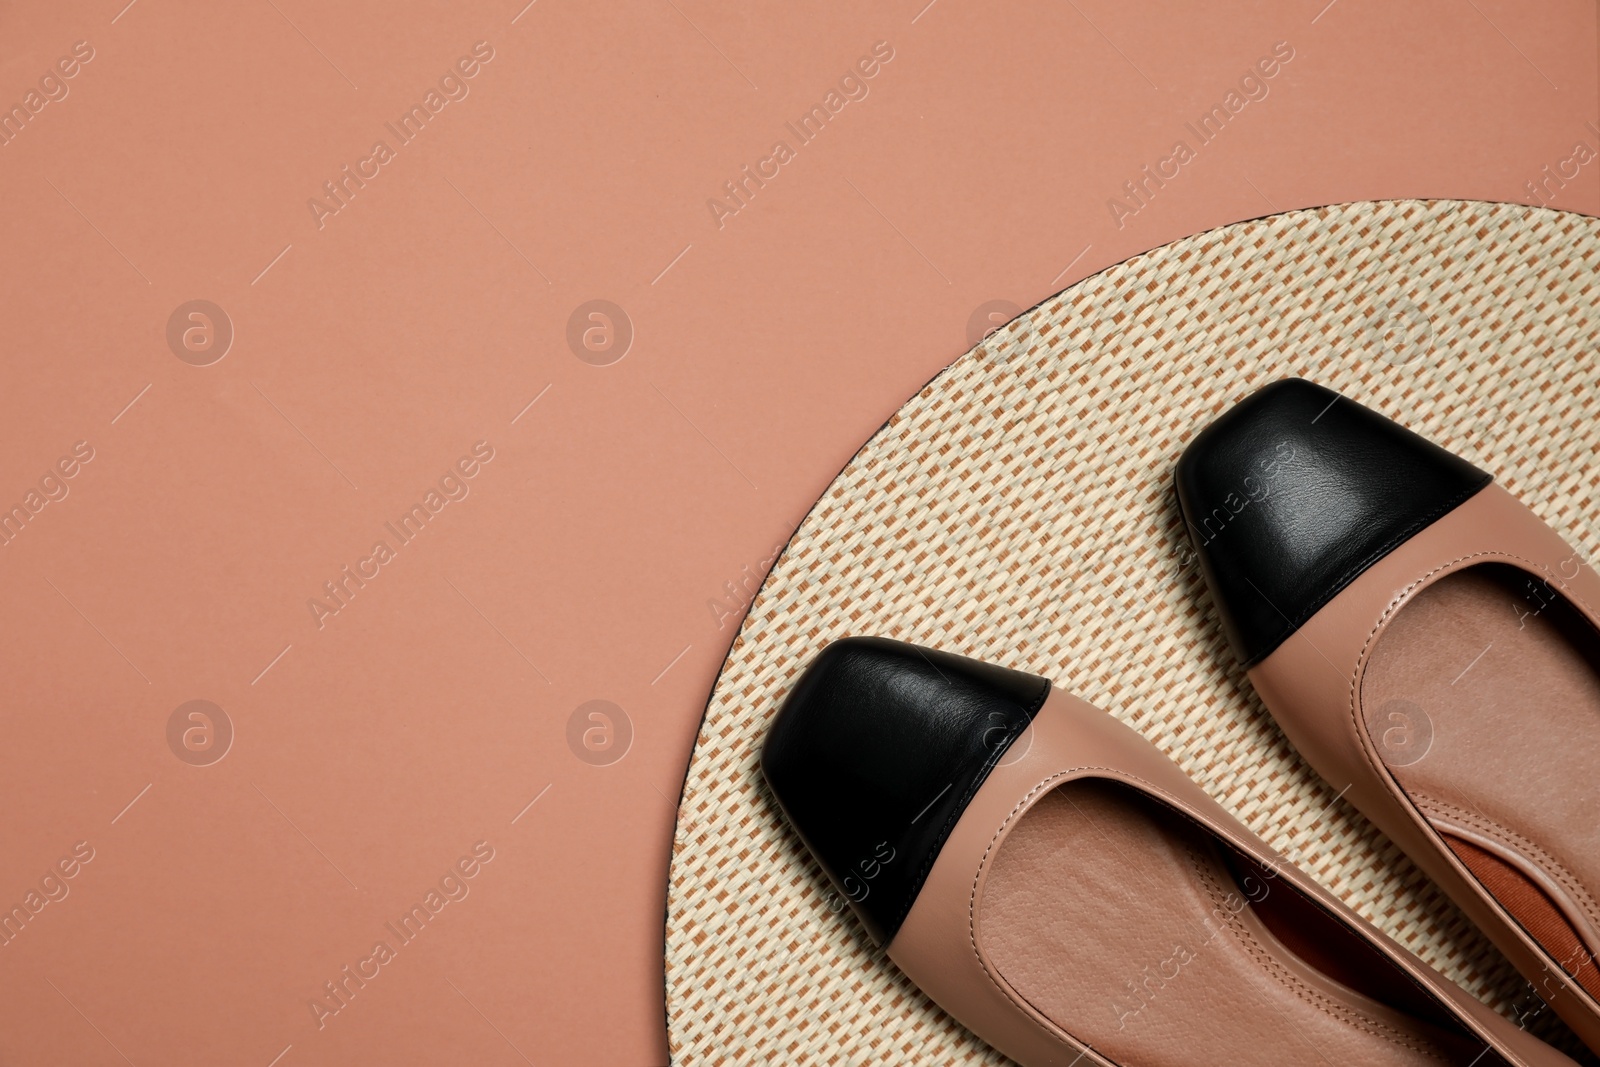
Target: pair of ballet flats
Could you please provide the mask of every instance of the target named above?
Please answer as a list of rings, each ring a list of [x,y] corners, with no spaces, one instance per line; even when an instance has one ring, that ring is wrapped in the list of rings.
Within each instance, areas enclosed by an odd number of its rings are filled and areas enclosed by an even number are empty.
[[[1137,1067],[1331,1065],[1553,1067],[1573,1062],[1481,1003],[1363,920],[1237,821],[1148,741],[1116,719],[1024,672],[887,639],[855,636],[828,645],[805,670],[773,719],[760,766],[782,811],[887,957],[954,1018],[1023,1067]],[[1285,380],[1249,396],[1196,435],[1176,465],[1177,501],[1229,643],[1282,730],[1317,771],[1386,833],[1481,928],[1583,1041],[1600,1051],[1600,790],[1593,783],[1600,741],[1600,578],[1562,539],[1482,470],[1357,403],[1305,380]]]

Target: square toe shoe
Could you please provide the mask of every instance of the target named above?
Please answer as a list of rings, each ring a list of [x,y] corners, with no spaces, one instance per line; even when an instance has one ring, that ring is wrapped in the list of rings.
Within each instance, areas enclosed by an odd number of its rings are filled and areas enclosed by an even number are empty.
[[[785,816],[888,957],[950,1015],[1024,1067],[1190,1067],[1197,1064],[1268,1067],[1296,1064],[1556,1067],[1572,1061],[1508,1023],[1363,921],[1235,820],[1151,744],[1112,717],[1028,674],[886,639],[850,638],[827,646],[804,671],[773,721],[762,750],[762,770]]]
[[[1484,471],[1350,399],[1307,381],[1287,379],[1252,394],[1199,433],[1178,461],[1176,480],[1180,507],[1229,640],[1265,704],[1298,750],[1425,871],[1494,942],[1589,1046],[1600,1051],[1600,791],[1595,775],[1600,759],[1600,577],[1564,540]]]

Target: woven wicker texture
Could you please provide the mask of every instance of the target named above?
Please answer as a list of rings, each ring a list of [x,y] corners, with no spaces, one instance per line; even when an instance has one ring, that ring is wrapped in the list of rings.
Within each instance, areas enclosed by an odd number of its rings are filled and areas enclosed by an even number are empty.
[[[1592,408],[1600,367],[1591,354],[1600,330],[1600,221],[1547,210],[1466,201],[1359,203],[1276,215],[1188,238],[1103,271],[1023,314],[934,379],[868,442],[811,510],[757,596],[711,696],[682,794],[670,873],[665,958],[670,1042],[674,1064],[982,1064],[1007,1062],[934,1006],[874,948],[779,817],[756,767],[764,728],[799,670],[828,641],[851,634],[885,634],[1041,674],[1139,729],[1236,816],[1402,944],[1505,1012],[1530,1007],[1526,984],[1384,838],[1305,765],[1280,734],[1227,649],[1171,500],[1172,467],[1189,437],[1238,398],[1281,376],[1308,376],[1393,417],[1493,472],[1592,560],[1600,550],[1600,524],[1592,525],[1600,432]],[[1569,1047],[1546,1010],[1530,1027]]]

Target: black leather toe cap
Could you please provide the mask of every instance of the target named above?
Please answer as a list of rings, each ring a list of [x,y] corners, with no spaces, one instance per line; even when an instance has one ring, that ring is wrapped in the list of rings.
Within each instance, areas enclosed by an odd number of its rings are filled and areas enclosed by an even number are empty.
[[[1197,435],[1178,461],[1176,483],[1181,510],[1230,642],[1247,667],[1259,662],[1373,563],[1491,482],[1492,476],[1390,420],[1326,388],[1292,378],[1269,385],[1240,402]]]
[[[879,944],[892,940],[958,817],[1006,749],[1032,721],[1049,689],[1048,680],[989,664],[884,638],[848,638],[829,645],[812,661],[780,708],[762,748],[761,767],[783,811]]]

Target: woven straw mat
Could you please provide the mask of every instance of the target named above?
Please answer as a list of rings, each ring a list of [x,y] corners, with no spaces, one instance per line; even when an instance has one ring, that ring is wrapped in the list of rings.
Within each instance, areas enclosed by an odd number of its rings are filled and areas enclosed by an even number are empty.
[[[1248,392],[1284,376],[1305,376],[1385,413],[1491,471],[1592,560],[1600,550],[1600,524],[1592,524],[1600,435],[1591,404],[1600,376],[1591,348],[1600,331],[1600,221],[1568,213],[1472,201],[1357,203],[1282,214],[1189,237],[1105,270],[1020,315],[926,385],[856,455],[805,518],[755,599],[710,697],[680,801],[668,890],[665,963],[669,1040],[674,1064],[992,1064],[1008,1062],[938,1009],[874,947],[779,816],[757,768],[766,724],[802,667],[830,641],[849,635],[882,635],[944,649],[1044,676],[1138,729],[1250,828],[1409,949],[1503,1011],[1528,1008],[1527,985],[1402,855],[1299,758],[1275,726],[1226,645],[1172,502],[1172,466],[1192,435]],[[1571,1040],[1547,1011],[1529,1027],[1564,1046]]]

